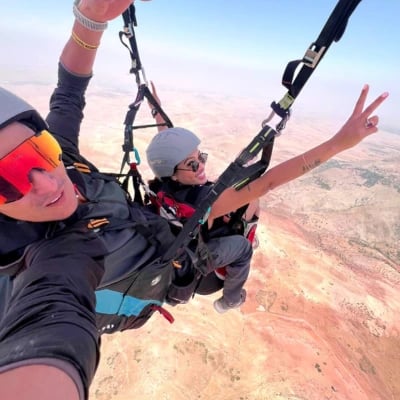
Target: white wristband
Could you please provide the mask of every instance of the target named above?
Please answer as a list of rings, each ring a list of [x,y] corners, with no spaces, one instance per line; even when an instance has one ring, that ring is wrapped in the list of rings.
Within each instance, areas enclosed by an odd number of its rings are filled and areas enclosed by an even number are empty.
[[[90,19],[81,13],[77,6],[79,4],[79,0],[75,0],[73,8],[73,13],[77,21],[82,25],[89,30],[96,31],[104,31],[107,29],[108,23],[106,22],[97,22]]]

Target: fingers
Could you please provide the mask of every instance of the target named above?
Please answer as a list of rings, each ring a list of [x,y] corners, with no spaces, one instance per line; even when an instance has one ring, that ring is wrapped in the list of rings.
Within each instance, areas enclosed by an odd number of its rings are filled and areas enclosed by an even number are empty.
[[[377,130],[377,125],[380,119],[375,115],[371,116],[375,111],[383,102],[388,96],[388,92],[384,92],[379,96],[371,103],[364,109],[367,96],[369,91],[369,85],[364,85],[364,86],[354,108],[352,116],[355,118],[360,118],[363,122],[366,129],[371,133]]]
[[[389,95],[389,93],[388,92],[384,92],[378,97],[369,105],[367,107],[362,114],[367,118],[382,104]]]
[[[358,99],[354,108],[353,114],[355,115],[360,114],[363,112],[365,101],[367,97],[369,91],[369,87],[366,83],[362,89],[361,93]]]
[[[377,126],[379,122],[379,120],[378,116],[374,115],[374,116],[367,118],[365,123],[364,126],[368,133],[369,134],[374,133],[378,131],[378,127]]]
[[[379,119],[377,115],[375,115],[368,118],[367,119],[365,125],[366,128],[370,128],[370,127],[378,125]]]

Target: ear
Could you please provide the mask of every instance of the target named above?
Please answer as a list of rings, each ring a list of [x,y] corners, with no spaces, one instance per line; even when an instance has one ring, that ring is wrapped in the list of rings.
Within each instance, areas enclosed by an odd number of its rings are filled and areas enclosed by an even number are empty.
[[[174,175],[172,175],[171,178],[171,180],[176,181],[177,181],[177,177]]]

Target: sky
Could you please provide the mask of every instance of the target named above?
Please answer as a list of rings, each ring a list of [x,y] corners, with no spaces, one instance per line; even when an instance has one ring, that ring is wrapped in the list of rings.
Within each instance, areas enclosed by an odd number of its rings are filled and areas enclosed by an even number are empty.
[[[156,0],[145,2],[135,2],[138,25],[135,30],[141,59],[147,80],[153,80],[159,87],[166,86],[176,89],[212,92],[230,95],[249,96],[265,99],[266,104],[280,100],[287,91],[281,84],[282,74],[289,61],[302,58],[306,50],[316,39],[338,1],[332,0],[257,0],[253,1],[225,0]],[[400,132],[396,109],[400,102],[400,81],[398,77],[400,29],[398,18],[400,11],[400,0],[362,0],[354,12],[340,41],[332,44],[293,106],[317,113],[342,116],[348,114],[364,83],[371,84],[371,97],[389,90],[390,96],[379,112],[383,126]],[[62,47],[69,35],[72,22],[72,1],[41,0],[40,5],[30,0],[20,0],[3,4],[0,31],[0,47],[5,55],[0,59],[0,83],[15,82],[55,82],[56,63]],[[132,82],[132,90],[136,90],[133,76],[129,76],[130,61],[128,52],[120,43],[117,32],[122,29],[122,18],[112,21],[104,36],[95,67],[95,84],[120,87]]]

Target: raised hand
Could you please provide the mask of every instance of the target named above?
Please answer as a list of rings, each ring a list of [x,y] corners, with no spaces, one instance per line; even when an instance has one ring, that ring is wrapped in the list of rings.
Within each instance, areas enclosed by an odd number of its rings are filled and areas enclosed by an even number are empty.
[[[104,22],[109,21],[121,15],[133,2],[132,0],[80,0],[78,6],[81,12],[87,17],[95,21],[100,22]]]
[[[366,99],[369,91],[369,86],[365,85],[363,88],[352,113],[349,118],[340,130],[332,139],[335,144],[340,147],[340,151],[350,148],[356,145],[368,136],[378,131],[378,127],[379,119],[378,115],[374,114],[375,110],[379,107],[388,96],[388,92],[384,92],[365,108]]]

